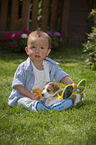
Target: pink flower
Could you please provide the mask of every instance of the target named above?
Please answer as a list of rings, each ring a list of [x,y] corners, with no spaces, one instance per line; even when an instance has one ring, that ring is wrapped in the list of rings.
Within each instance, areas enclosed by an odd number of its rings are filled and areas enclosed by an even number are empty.
[[[5,37],[6,40],[12,40],[12,35],[11,34],[7,34]]]
[[[58,32],[56,32],[55,31],[54,36],[60,36],[62,35]]]
[[[27,30],[23,30],[22,33],[29,34],[29,31]]]
[[[20,39],[20,33],[15,33],[14,39],[15,38],[16,39]]]
[[[61,36],[60,41],[61,42],[63,42],[63,38]]]
[[[12,45],[13,44],[9,43],[9,46],[12,47]]]
[[[52,49],[52,45],[50,45],[50,49]]]
[[[51,32],[47,32],[48,35],[52,35],[52,33]]]
[[[18,44],[12,46],[15,48],[18,47]]]

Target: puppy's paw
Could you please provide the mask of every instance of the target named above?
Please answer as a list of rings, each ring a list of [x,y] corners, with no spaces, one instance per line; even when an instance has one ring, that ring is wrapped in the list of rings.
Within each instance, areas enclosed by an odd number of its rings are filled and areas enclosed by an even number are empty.
[[[80,102],[81,101],[85,100],[86,95],[84,94],[86,93],[81,93],[83,94],[76,94],[76,100],[74,102],[74,106]]]

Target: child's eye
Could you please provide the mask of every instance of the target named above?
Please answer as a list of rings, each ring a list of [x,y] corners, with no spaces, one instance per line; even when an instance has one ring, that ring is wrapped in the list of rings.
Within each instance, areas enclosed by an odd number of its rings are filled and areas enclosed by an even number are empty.
[[[34,45],[31,49],[35,49]]]
[[[45,49],[42,47],[40,47],[40,49]]]

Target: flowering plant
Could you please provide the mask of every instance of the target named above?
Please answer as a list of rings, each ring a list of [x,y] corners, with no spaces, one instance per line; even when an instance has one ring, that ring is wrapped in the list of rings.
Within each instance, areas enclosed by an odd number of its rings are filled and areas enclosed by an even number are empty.
[[[24,48],[27,46],[27,39],[29,32],[28,30],[23,30],[21,34],[20,33],[8,34],[5,36],[5,40],[6,40],[8,44],[7,47],[11,50],[9,51],[17,52],[21,52],[25,50]]]
[[[27,39],[29,32],[28,30],[23,30],[21,34],[20,33],[8,34],[5,36],[5,40],[7,41],[7,50],[9,48],[10,51],[15,52],[22,52],[26,49],[24,49],[27,45]],[[58,32],[56,32],[52,34],[51,32],[47,32],[48,36],[49,35],[51,39],[51,44],[50,48],[54,49],[55,50],[60,47],[61,43],[63,40],[60,33]]]
[[[84,51],[82,52],[86,52],[88,55],[88,59],[86,61],[86,65],[87,63],[88,67],[89,65],[92,70],[96,70],[96,27],[93,27],[92,32],[90,34],[86,34],[88,35],[88,39],[86,43],[82,45],[84,45]]]
[[[63,41],[63,39],[60,33],[58,32],[53,33],[49,32],[46,33],[50,36],[51,40],[51,44],[50,48],[52,48],[54,50],[58,49]]]

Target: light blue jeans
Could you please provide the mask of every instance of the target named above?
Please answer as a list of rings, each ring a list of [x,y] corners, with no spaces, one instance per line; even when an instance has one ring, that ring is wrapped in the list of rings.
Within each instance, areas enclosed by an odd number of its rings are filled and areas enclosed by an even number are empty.
[[[37,112],[36,107],[36,105],[38,101],[30,99],[31,98],[25,97],[20,98],[17,102],[17,103],[19,106],[23,106],[24,107],[30,111],[35,112]]]

